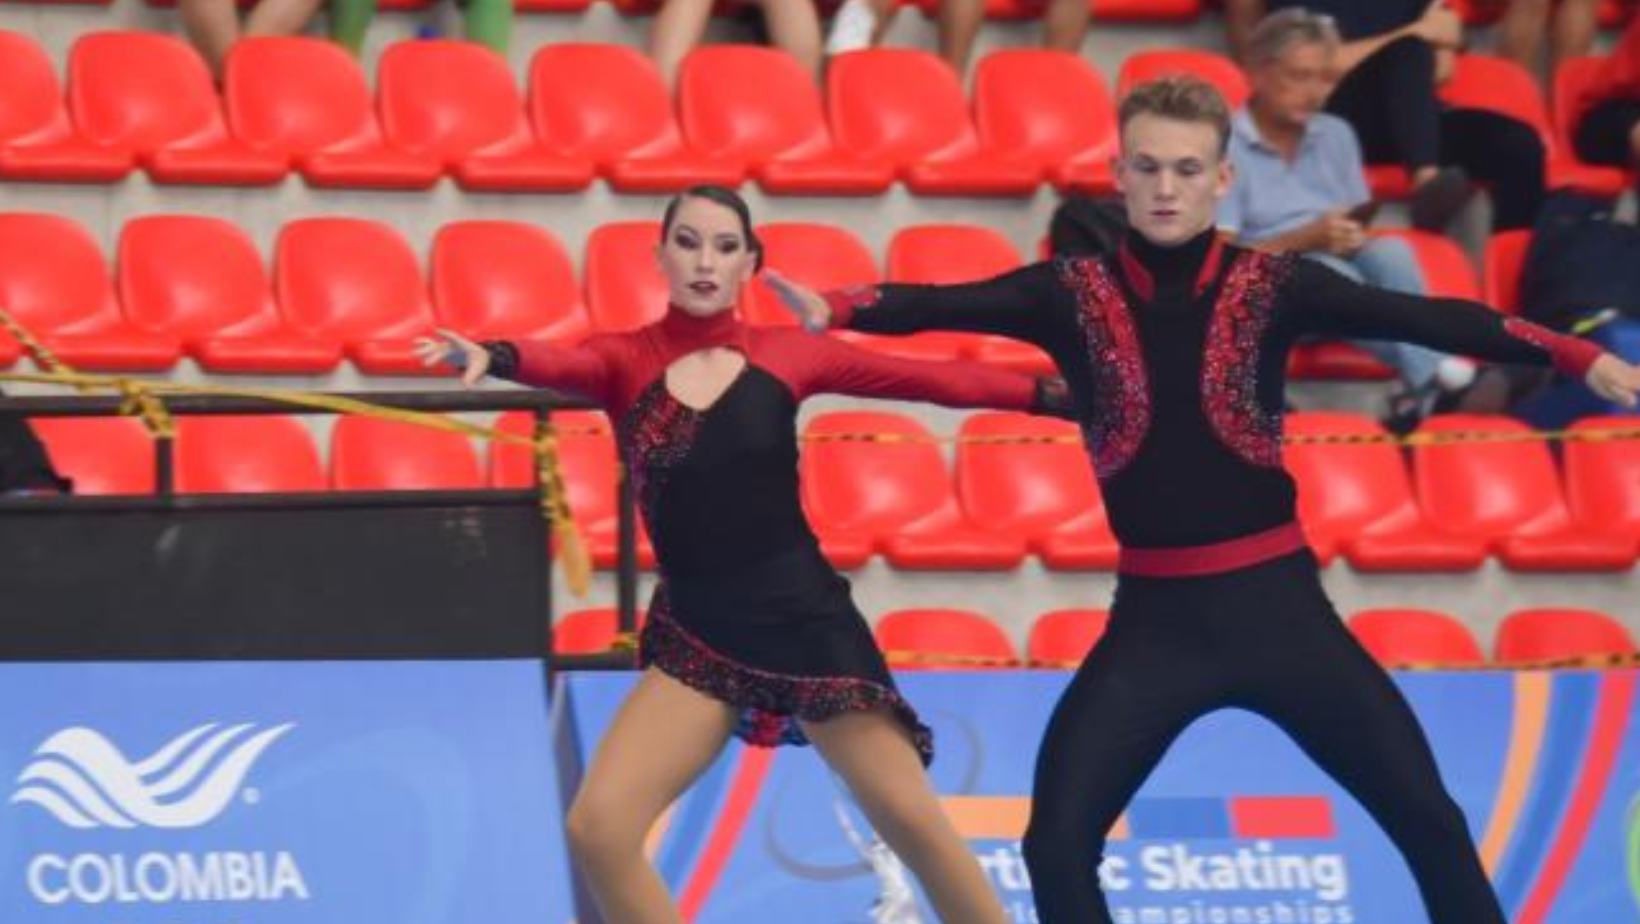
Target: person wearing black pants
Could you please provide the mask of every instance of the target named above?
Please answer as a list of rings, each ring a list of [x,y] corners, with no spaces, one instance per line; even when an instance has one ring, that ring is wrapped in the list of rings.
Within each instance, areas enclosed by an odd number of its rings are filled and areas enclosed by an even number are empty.
[[[1325,595],[1296,516],[1296,488],[1281,463],[1284,367],[1293,343],[1310,334],[1400,340],[1503,362],[1554,365],[1616,401],[1634,406],[1640,369],[1581,341],[1462,300],[1422,298],[1356,284],[1318,262],[1228,246],[1212,231],[1216,205],[1230,189],[1229,112],[1218,92],[1197,79],[1171,78],[1137,86],[1121,103],[1117,180],[1131,228],[1115,257],[1071,257],[1029,266],[992,280],[956,286],[883,285],[819,294],[777,276],[769,280],[806,323],[897,335],[932,329],[984,332],[1032,342],[1053,357],[1066,382],[1122,553],[1111,628],[1075,676],[1054,712],[1039,755],[1024,851],[1042,924],[1111,924],[1095,873],[1110,826],[1175,736],[1198,715],[1238,705],[1271,717],[1362,802],[1403,852],[1421,888],[1433,924],[1505,924],[1461,814],[1447,795],[1417,720],[1388,677],[1346,632]]]
[[[1298,6],[1333,17],[1345,41],[1340,57],[1345,71],[1326,108],[1349,121],[1358,133],[1367,162],[1397,164],[1406,168],[1414,181],[1413,220],[1416,226],[1441,231],[1468,194],[1464,176],[1487,187],[1492,197],[1494,231],[1532,227],[1545,193],[1546,149],[1533,126],[1493,111],[1447,107],[1437,97],[1438,83],[1445,78],[1462,37],[1458,17],[1439,0],[1270,0],[1270,9]],[[1441,167],[1460,167],[1462,174],[1441,171]]]

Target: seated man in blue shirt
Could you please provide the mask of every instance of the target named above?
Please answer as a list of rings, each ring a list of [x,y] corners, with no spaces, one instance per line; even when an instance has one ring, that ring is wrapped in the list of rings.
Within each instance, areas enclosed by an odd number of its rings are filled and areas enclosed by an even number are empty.
[[[1426,294],[1425,281],[1413,250],[1403,238],[1366,235],[1365,222],[1372,203],[1363,175],[1360,146],[1349,123],[1322,110],[1335,78],[1339,35],[1330,18],[1292,7],[1264,17],[1248,36],[1247,59],[1253,94],[1245,109],[1235,115],[1229,149],[1236,176],[1231,192],[1220,202],[1218,226],[1247,245],[1275,251],[1299,251],[1359,282],[1413,294]],[[1384,342],[1360,344],[1398,372],[1404,385],[1391,399],[1390,422],[1399,428],[1411,426],[1444,397],[1450,399],[1474,378],[1474,364],[1418,346]]]

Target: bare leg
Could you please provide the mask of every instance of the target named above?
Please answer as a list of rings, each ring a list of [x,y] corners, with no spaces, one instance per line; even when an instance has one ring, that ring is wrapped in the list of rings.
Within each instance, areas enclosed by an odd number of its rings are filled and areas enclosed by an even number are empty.
[[[178,5],[180,18],[187,36],[205,59],[214,74],[220,75],[227,53],[240,36],[240,25],[234,0],[179,0]]]
[[[965,73],[984,14],[984,0],[941,0],[938,13],[938,33],[941,57],[949,63],[960,75]]]
[[[1054,50],[1078,52],[1087,31],[1091,16],[1091,0],[1050,0],[1044,16],[1044,47]]]
[[[244,32],[245,36],[290,36],[300,34],[326,0],[260,0],[250,11],[245,21]]]
[[[704,34],[712,8],[712,0],[665,0],[655,18],[649,42],[651,57],[669,86],[674,84],[681,61],[700,41]]]
[[[975,858],[941,808],[905,728],[884,712],[853,712],[819,723],[803,723],[803,730],[833,770],[841,776],[877,832],[917,876],[942,922],[949,924],[1002,924],[1008,919]]]
[[[1506,8],[1497,25],[1496,54],[1514,61],[1536,75],[1540,66],[1539,58],[1545,26],[1549,18],[1550,0],[1508,0]]]
[[[763,9],[772,45],[792,55],[811,75],[819,76],[822,44],[822,34],[818,15],[813,0],[758,0]]]
[[[566,817],[565,828],[573,856],[608,924],[680,924],[681,920],[663,881],[644,856],[643,841],[657,817],[711,764],[731,734],[735,718],[733,709],[654,669],[645,671],[598,746]]]
[[[1589,54],[1593,46],[1598,30],[1599,0],[1560,0],[1554,14],[1551,30],[1552,56],[1550,63],[1551,73],[1564,60]]]

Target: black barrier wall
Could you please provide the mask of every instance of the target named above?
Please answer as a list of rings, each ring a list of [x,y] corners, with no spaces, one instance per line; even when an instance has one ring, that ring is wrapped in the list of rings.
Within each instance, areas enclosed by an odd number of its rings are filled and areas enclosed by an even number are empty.
[[[546,525],[534,494],[527,490],[169,498],[34,498],[0,501],[0,660],[463,658],[544,657],[548,649],[550,578]]]

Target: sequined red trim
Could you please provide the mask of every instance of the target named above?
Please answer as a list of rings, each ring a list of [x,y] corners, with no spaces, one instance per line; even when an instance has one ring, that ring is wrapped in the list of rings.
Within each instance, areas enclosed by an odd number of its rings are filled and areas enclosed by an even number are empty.
[[[1136,294],[1145,302],[1155,299],[1155,277],[1132,252],[1125,239],[1118,251],[1118,256],[1124,275]],[[1195,297],[1201,297],[1216,279],[1222,260],[1224,249],[1224,239],[1216,233],[1194,281],[1193,290]]]
[[[688,456],[699,428],[701,417],[699,413],[675,400],[665,388],[664,378],[657,378],[637,399],[620,421],[617,430],[621,451],[640,511],[652,535],[657,535],[662,525],[655,521],[658,497],[672,469]]]
[[[1078,304],[1078,318],[1086,345],[1094,389],[1093,414],[1082,422],[1083,435],[1096,473],[1102,480],[1116,475],[1132,461],[1150,426],[1151,400],[1143,354],[1132,312],[1111,269],[1096,258],[1070,258],[1055,262],[1062,282],[1075,293]]]
[[[856,311],[874,306],[881,300],[881,291],[877,285],[862,284],[843,287],[823,293],[822,297],[826,302],[831,311],[830,326],[836,328],[847,327]]]
[[[850,676],[804,677],[769,672],[735,661],[710,647],[670,618],[664,587],[656,592],[640,637],[639,664],[653,666],[689,686],[741,710],[733,734],[751,746],[808,745],[799,721],[823,721],[848,712],[885,709],[906,727],[925,766],[933,760],[933,736],[904,698],[894,689],[869,680]]]
[[[1204,412],[1219,439],[1246,462],[1267,467],[1280,467],[1281,461],[1282,408],[1263,405],[1258,395],[1258,377],[1264,337],[1271,319],[1276,292],[1293,268],[1294,256],[1245,252],[1233,263],[1213,310],[1206,337],[1202,369],[1202,398]]]
[[[1588,370],[1604,351],[1599,345],[1581,338],[1558,333],[1533,323],[1511,317],[1503,321],[1505,332],[1511,336],[1540,348],[1549,353],[1554,366],[1560,372],[1574,379],[1581,380],[1587,375]]]

